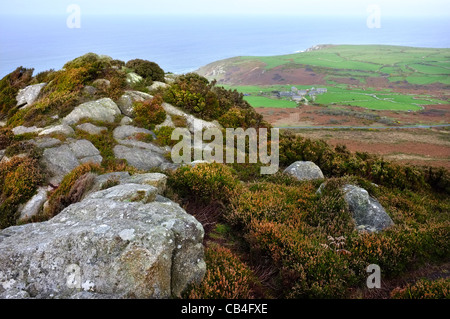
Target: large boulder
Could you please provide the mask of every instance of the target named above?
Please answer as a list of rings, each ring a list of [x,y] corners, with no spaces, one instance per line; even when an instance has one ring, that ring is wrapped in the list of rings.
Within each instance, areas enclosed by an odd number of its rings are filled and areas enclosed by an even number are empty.
[[[80,164],[77,158],[68,145],[65,144],[58,147],[50,148],[44,150],[42,158],[43,162],[50,174],[50,182],[54,184],[59,184],[63,178]]]
[[[299,161],[294,163],[284,170],[284,173],[291,175],[300,181],[309,180],[324,179],[324,176],[320,168],[316,164],[312,162],[307,162]]]
[[[40,84],[32,85],[28,86],[23,89],[20,90],[16,98],[17,102],[17,106],[27,107],[28,106],[32,105],[37,99],[38,98],[41,91],[46,85],[46,83],[42,83]]]
[[[121,112],[117,105],[109,98],[104,98],[99,100],[84,103],[78,106],[68,115],[63,119],[63,122],[69,125],[75,124],[82,119],[88,119],[98,121],[110,122],[111,123],[115,121],[116,116],[120,115]]]
[[[365,189],[352,185],[345,185],[343,188],[344,196],[355,221],[358,231],[379,232],[395,224],[394,223],[383,207],[375,198],[371,197]]]
[[[0,298],[163,298],[178,297],[191,283],[199,283],[205,274],[206,266],[203,257],[203,240],[204,232],[201,224],[179,206],[167,199],[151,202],[156,189],[151,186],[142,186],[125,184],[94,193],[81,202],[72,205],[63,210],[59,215],[47,222],[11,227],[0,232]]]
[[[42,161],[50,174],[50,183],[55,184],[59,184],[65,176],[78,166],[84,163],[90,162],[98,164],[102,162],[103,158],[98,150],[90,141],[82,140],[68,139],[65,144],[57,147],[47,148],[43,151]]]

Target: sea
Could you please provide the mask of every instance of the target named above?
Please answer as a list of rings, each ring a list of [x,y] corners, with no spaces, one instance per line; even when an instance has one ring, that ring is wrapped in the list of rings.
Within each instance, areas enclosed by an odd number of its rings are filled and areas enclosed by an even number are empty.
[[[264,56],[288,54],[302,51],[319,44],[379,44],[439,48],[450,48],[450,22],[449,18],[423,17],[382,17],[378,26],[370,28],[366,16],[280,16],[243,14],[230,16],[216,15],[212,16],[200,15],[121,15],[80,15],[79,28],[69,28],[67,15],[30,15],[0,16],[0,79],[19,66],[35,69],[35,73],[51,69],[60,69],[68,61],[89,52],[107,55],[124,61],[139,58],[157,62],[165,71],[178,74],[193,71],[204,65],[222,59],[238,56]]]

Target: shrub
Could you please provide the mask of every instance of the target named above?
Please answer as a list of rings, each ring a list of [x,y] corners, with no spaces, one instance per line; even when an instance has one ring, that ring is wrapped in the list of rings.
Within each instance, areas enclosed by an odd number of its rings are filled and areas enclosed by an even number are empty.
[[[156,81],[165,82],[165,73],[157,63],[145,60],[139,59],[135,59],[127,62],[126,67],[135,71],[139,75],[146,79],[151,79],[152,81]]]
[[[394,289],[391,293],[391,297],[394,299],[450,299],[450,278],[442,278],[437,280],[432,281],[425,279],[421,279],[413,284],[409,284],[403,288],[398,288]]]
[[[19,66],[16,70],[2,78],[0,81],[0,118],[6,116],[10,110],[15,108],[17,104],[16,96],[17,96],[19,90],[24,88],[31,82],[34,69],[27,69]]]
[[[233,171],[228,167],[224,165],[216,163],[210,164],[199,164],[193,167],[187,165],[181,167],[168,177],[168,186],[175,192],[182,197],[205,202],[221,201],[227,203],[238,186],[238,182],[235,178]]]
[[[72,172],[65,176],[59,187],[49,196],[49,204],[47,208],[44,212],[44,218],[49,219],[57,215],[65,208],[81,199],[83,195],[92,185],[95,175],[90,173],[103,173],[102,169],[98,164],[86,163],[75,168]]]
[[[139,125],[148,129],[153,129],[155,125],[161,124],[165,121],[166,117],[166,113],[162,105],[164,100],[159,96],[155,96],[153,99],[142,102],[136,102],[134,110],[136,115],[135,122]]]
[[[6,128],[0,128],[0,150],[6,149],[12,142],[14,138],[14,134],[13,133],[10,129]]]
[[[189,73],[176,78],[174,83],[164,92],[164,100],[193,114],[207,120],[218,120],[222,117],[222,123],[232,122],[232,125],[242,125],[239,127],[267,127],[269,126],[263,119],[261,115],[257,114],[251,106],[243,99],[243,95],[235,91],[227,90],[222,87],[217,87],[215,81],[210,83],[206,78],[194,73]],[[225,115],[231,108],[235,108],[229,114]]]
[[[1,193],[0,200],[0,228],[4,228],[15,225],[17,216],[16,215],[18,205],[26,202],[34,195],[37,188],[44,180],[44,174],[36,159],[25,157],[26,158],[13,157],[10,161],[1,163],[0,166],[0,189]]]
[[[159,145],[162,146],[172,146],[176,145],[179,141],[172,140],[171,136],[175,128],[164,126],[155,131],[156,136],[157,138],[155,142]]]
[[[256,279],[249,267],[239,260],[239,258],[228,249],[215,244],[206,248],[205,255],[205,259],[207,266],[207,271],[203,281],[199,284],[194,286],[184,294],[184,298],[195,299],[249,299],[254,297],[252,289],[257,283]]]

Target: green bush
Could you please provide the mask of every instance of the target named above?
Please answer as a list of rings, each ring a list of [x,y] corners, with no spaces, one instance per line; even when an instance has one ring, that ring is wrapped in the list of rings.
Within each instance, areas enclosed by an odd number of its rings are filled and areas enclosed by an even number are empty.
[[[165,82],[165,73],[157,63],[145,60],[139,59],[135,59],[127,62],[126,65],[127,68],[134,70],[134,72],[141,76],[145,79],[149,79],[155,81]]]
[[[217,87],[215,81],[210,83],[206,78],[194,73],[190,73],[177,77],[174,83],[165,91],[164,96],[165,101],[183,109],[192,114],[206,120],[220,120],[225,124],[230,121],[229,127],[236,125],[246,128],[251,127],[268,127],[269,125],[263,120],[262,116],[255,112],[253,108],[243,99],[243,95],[235,91],[227,90],[222,87]]]
[[[164,122],[166,118],[166,113],[162,105],[164,100],[159,96],[155,96],[153,99],[142,102],[136,102],[134,107],[135,117],[135,122],[142,127],[149,129],[154,129],[155,126]]]
[[[228,167],[224,165],[216,163],[210,164],[199,164],[193,167],[187,165],[181,167],[168,177],[168,186],[175,192],[183,198],[205,202],[210,202],[217,201],[228,202],[235,191],[239,183],[236,179],[232,170]]]
[[[172,146],[176,145],[179,141],[172,140],[171,136],[175,128],[164,126],[155,131],[155,134],[157,138],[155,142],[159,145],[162,146]]]

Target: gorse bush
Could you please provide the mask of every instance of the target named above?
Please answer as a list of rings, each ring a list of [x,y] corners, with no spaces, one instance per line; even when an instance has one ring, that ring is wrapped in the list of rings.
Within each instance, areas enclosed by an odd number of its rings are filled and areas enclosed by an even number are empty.
[[[156,81],[165,82],[165,73],[157,63],[145,60],[139,59],[134,59],[127,62],[125,66],[144,78],[144,79],[148,79],[152,81]]]
[[[19,204],[23,204],[33,196],[38,186],[44,182],[44,173],[39,164],[38,160],[30,158],[13,157],[12,159],[6,162],[2,162],[0,166],[0,228],[2,229],[16,224],[16,213]]]
[[[162,124],[165,120],[167,115],[163,107],[162,108],[163,101],[162,97],[156,95],[153,99],[142,102],[135,102],[134,113],[135,111],[135,117],[134,121],[139,125],[148,129],[154,129],[155,125]]]
[[[248,299],[253,298],[252,291],[252,287],[257,284],[256,279],[251,270],[234,254],[228,249],[215,244],[206,248],[205,255],[205,261],[207,264],[207,271],[203,281],[199,284],[193,286],[183,297],[191,299]]]
[[[238,186],[239,182],[235,177],[233,171],[228,167],[222,164],[214,163],[210,164],[199,164],[193,167],[188,165],[180,167],[172,174],[168,177],[168,186],[183,198],[194,200],[202,201],[206,203],[216,201],[228,202]]]

